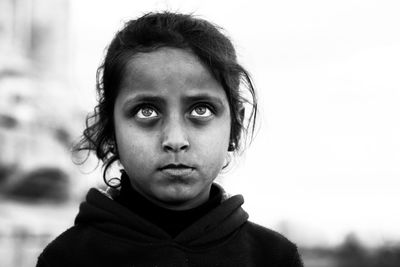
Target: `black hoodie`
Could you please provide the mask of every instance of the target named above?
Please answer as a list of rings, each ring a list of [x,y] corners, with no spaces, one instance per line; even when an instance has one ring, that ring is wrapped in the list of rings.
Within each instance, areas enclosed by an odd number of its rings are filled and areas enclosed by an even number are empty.
[[[203,215],[192,224],[173,237],[160,227],[150,222],[114,200],[115,196],[101,192],[96,189],[90,189],[85,202],[81,204],[79,213],[76,218],[75,225],[66,231],[48,245],[39,257],[37,267],[76,267],[81,266],[106,267],[138,267],[153,266],[164,267],[197,266],[201,267],[214,266],[226,267],[241,266],[300,267],[302,264],[296,246],[281,235],[273,231],[248,221],[248,214],[240,207],[243,203],[243,197],[238,195],[222,200],[220,204]]]

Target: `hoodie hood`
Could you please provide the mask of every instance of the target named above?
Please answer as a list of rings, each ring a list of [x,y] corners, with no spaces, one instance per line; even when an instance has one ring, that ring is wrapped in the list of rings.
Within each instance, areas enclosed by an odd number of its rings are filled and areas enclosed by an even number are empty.
[[[150,243],[164,243],[167,241],[172,241],[181,245],[191,247],[206,246],[225,238],[229,236],[241,227],[248,220],[248,215],[241,207],[244,202],[243,197],[239,195],[228,197],[224,193],[222,188],[217,185],[218,189],[222,191],[224,197],[221,204],[207,213],[194,223],[173,238],[162,229],[137,215],[127,208],[117,203],[113,198],[119,192],[115,190],[104,192],[93,188],[87,193],[86,201],[81,204],[79,212],[75,220],[75,225],[88,225],[113,236],[118,239],[127,239],[130,241]]]

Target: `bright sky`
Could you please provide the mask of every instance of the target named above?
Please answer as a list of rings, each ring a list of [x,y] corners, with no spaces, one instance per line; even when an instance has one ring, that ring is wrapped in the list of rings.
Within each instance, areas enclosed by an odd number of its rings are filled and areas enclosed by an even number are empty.
[[[400,2],[380,0],[298,1],[294,0],[276,1],[213,1],[209,0],[195,1],[134,1],[130,0],[88,1],[71,0],[72,43],[76,84],[80,94],[87,96],[89,108],[94,104],[94,91],[95,71],[103,56],[103,51],[115,32],[122,27],[124,21],[148,11],[165,9],[184,12],[193,12],[224,27],[232,38],[238,49],[240,62],[251,72],[259,93],[261,112],[261,126],[255,141],[242,158],[236,169],[224,175],[222,181],[228,192],[243,193],[246,201],[245,207],[253,221],[287,233],[295,241],[301,244],[327,243],[334,244],[341,241],[345,233],[352,231],[358,233],[365,242],[377,244],[392,240],[400,240],[400,147]]]

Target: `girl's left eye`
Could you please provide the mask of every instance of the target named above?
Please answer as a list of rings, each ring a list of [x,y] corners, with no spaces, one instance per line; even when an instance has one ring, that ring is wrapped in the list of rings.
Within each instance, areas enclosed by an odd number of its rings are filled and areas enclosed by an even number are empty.
[[[144,108],[140,108],[136,114],[136,116],[140,119],[144,119],[153,118],[158,116],[158,114],[156,110],[150,107],[142,107]]]
[[[212,116],[213,114],[209,108],[207,106],[201,105],[202,106],[197,106],[191,111],[190,116],[195,117],[206,118]]]

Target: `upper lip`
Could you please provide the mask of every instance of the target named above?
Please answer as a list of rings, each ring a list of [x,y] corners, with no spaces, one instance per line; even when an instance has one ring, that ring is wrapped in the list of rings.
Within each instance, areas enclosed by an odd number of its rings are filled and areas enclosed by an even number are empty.
[[[160,169],[160,170],[167,169],[176,169],[185,168],[189,168],[193,169],[193,167],[180,163],[168,163],[170,164],[163,165]]]

